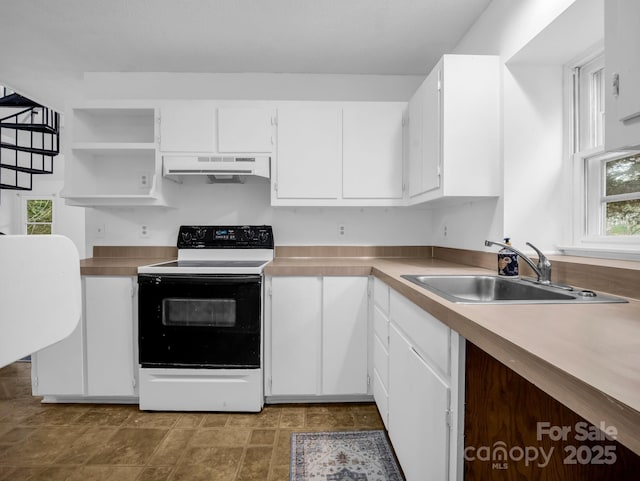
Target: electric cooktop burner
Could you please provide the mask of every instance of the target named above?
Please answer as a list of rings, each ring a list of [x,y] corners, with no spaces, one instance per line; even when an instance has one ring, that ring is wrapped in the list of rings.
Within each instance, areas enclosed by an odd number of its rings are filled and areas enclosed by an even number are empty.
[[[139,267],[137,273],[148,274],[261,274],[265,265],[274,258],[274,245],[273,234],[271,226],[220,226],[198,225],[196,226],[180,226],[177,242],[178,252],[177,260]]]

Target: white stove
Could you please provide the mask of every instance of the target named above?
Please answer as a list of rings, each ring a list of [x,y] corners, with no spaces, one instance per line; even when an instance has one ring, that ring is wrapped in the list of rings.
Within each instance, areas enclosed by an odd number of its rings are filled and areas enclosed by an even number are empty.
[[[261,274],[268,263],[273,260],[274,254],[272,227],[268,226],[181,226],[178,235],[178,256],[177,260],[139,267],[138,274]]]
[[[149,410],[218,411],[261,411],[264,402],[263,387],[263,267],[273,259],[273,234],[270,226],[180,226],[178,237],[178,260],[138,267],[139,299],[139,317],[140,408]]]

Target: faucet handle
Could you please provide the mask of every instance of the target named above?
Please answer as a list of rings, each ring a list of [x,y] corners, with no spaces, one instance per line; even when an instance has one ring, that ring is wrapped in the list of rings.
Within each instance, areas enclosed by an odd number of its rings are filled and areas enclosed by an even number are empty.
[[[526,241],[526,245],[530,247],[537,253],[538,257],[538,267],[541,273],[541,282],[545,283],[549,283],[551,279],[551,263],[547,257],[537,248],[532,244]]]

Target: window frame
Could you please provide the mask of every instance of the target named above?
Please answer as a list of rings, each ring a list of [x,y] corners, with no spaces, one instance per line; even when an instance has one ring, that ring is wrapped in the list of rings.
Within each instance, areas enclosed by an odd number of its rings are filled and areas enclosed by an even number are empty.
[[[580,117],[580,105],[584,105],[585,95],[580,93],[580,85],[584,91],[584,83],[578,74],[578,69],[588,65],[595,66],[604,65],[604,45],[597,45],[565,66],[565,101],[567,128],[565,132],[567,136],[568,154],[572,163],[573,179],[573,212],[572,245],[559,247],[566,254],[599,257],[640,260],[640,235],[625,235],[613,236],[605,234],[606,215],[604,211],[606,205],[604,191],[604,165],[609,161],[619,159],[634,154],[634,152],[605,152],[604,145],[582,147],[581,140],[588,131],[584,124],[584,117],[590,122],[594,121],[590,114]],[[598,63],[598,56],[603,59]]]
[[[20,221],[21,219],[20,231],[22,235],[52,235],[56,234],[56,199],[54,195],[40,194],[20,194]],[[49,200],[52,204],[52,211],[51,232],[50,234],[28,234],[27,226],[34,223],[28,221],[27,209],[28,201],[30,200]],[[45,225],[50,223],[41,223]]]

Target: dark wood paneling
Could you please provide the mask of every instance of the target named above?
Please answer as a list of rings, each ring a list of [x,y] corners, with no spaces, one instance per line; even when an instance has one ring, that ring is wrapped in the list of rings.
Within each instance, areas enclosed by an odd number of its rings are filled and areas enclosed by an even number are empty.
[[[592,436],[602,435],[601,431],[473,344],[467,341],[466,365],[465,458],[480,457],[484,459],[465,460],[465,481],[505,480],[594,481],[608,480],[625,481],[637,480],[640,473],[640,457],[614,440],[605,439],[597,441],[576,439],[580,431],[586,430]],[[565,440],[552,440],[550,435],[544,433],[538,440],[538,423],[548,423],[548,427],[569,428]],[[495,448],[501,446],[510,452],[504,460],[493,454]],[[514,459],[527,450],[532,458],[537,453],[538,458],[530,462]],[[610,464],[597,464],[598,460],[612,459],[616,460]],[[542,459],[542,449],[549,459],[548,464]],[[488,451],[477,451],[482,447],[489,447]],[[574,459],[577,464],[567,464]]]

